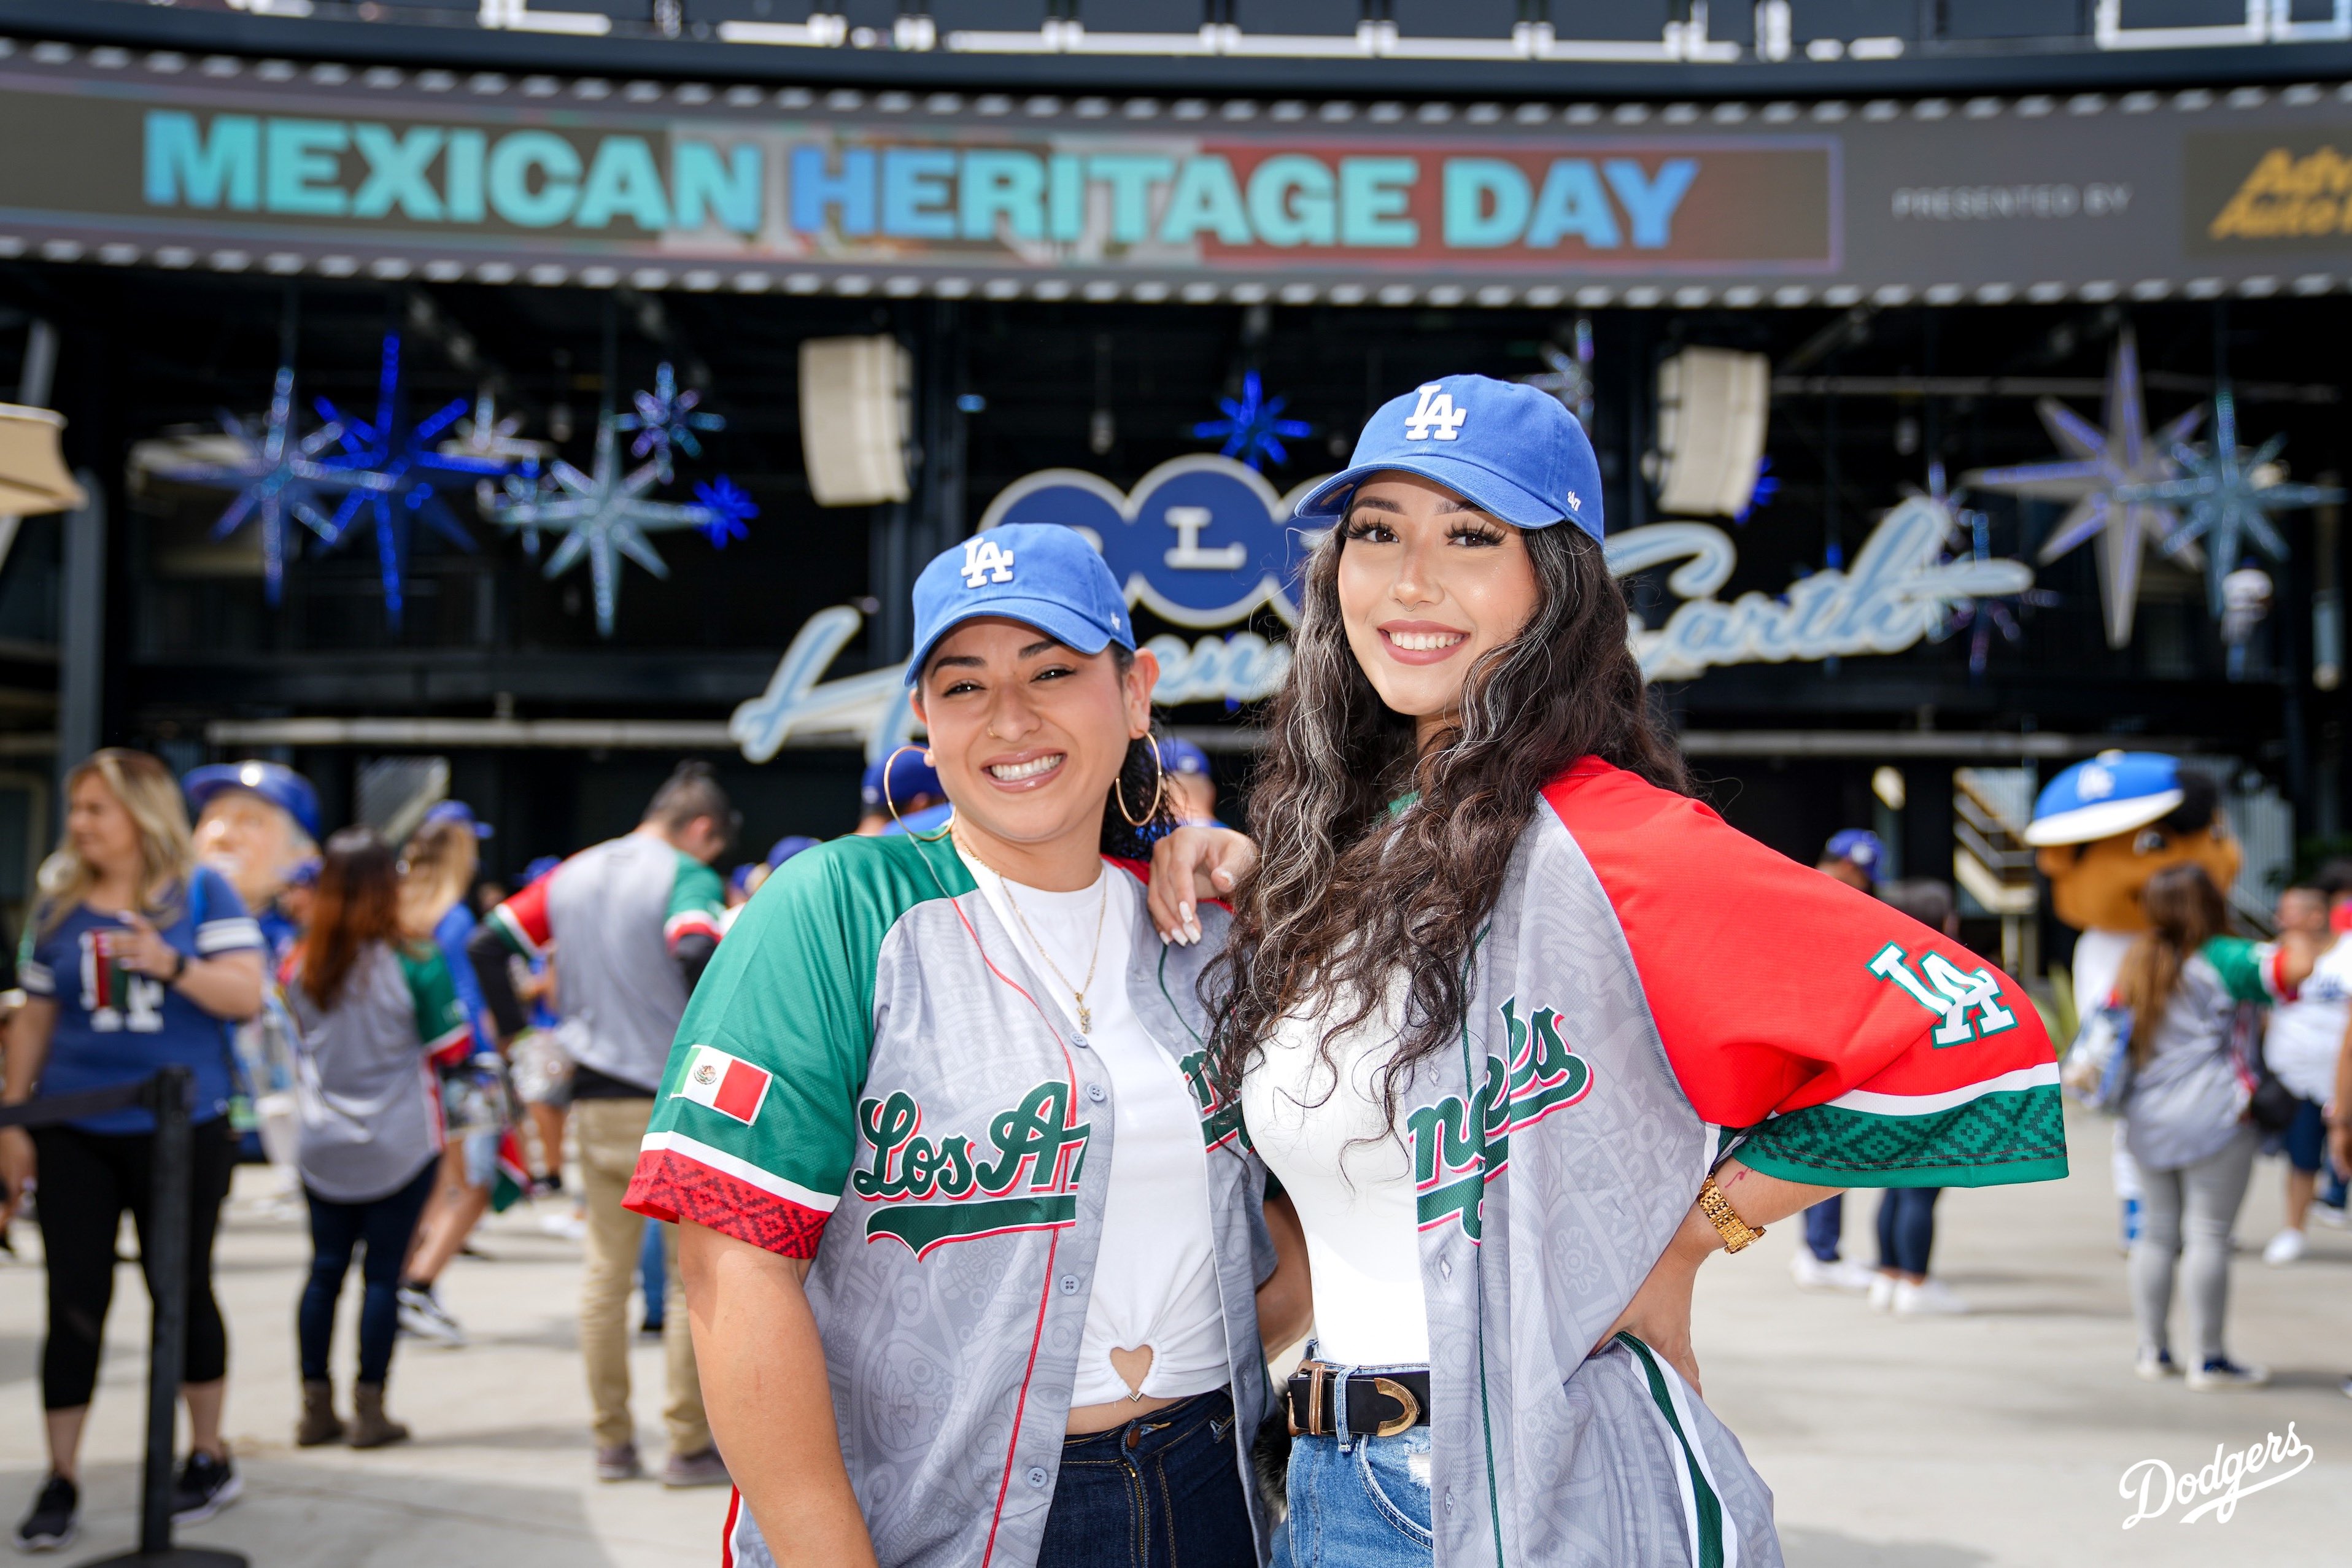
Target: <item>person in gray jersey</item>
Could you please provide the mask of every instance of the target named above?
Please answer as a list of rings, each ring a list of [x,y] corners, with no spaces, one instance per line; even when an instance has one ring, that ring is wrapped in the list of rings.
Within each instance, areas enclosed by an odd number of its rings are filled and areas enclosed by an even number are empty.
[[[510,954],[530,960],[561,948],[560,1039],[572,1062],[570,1116],[581,1159],[587,1233],[581,1322],[599,1479],[626,1480],[642,1472],[630,1409],[628,1301],[644,1228],[622,1205],[678,1023],[721,935],[723,884],[712,865],[737,836],[740,820],[707,763],[683,762],[653,798],[635,831],[582,852],[495,908],[466,948],[498,1032],[510,1049],[529,1028],[507,961]],[[726,1484],[729,1474],[710,1437],[690,1339],[681,1316],[664,1325],[667,1396],[663,1413],[671,1451],[661,1479],[673,1487]],[[675,1237],[667,1255],[674,1291]]]
[[[1627,639],[1628,607],[1602,551],[1600,472],[1580,425],[1537,388],[1449,375],[1391,401],[1368,423],[1349,469],[1307,494],[1297,521],[1325,530],[1304,570],[1293,664],[1275,703],[1250,815],[1265,853],[1234,893],[1231,931],[1203,994],[1219,1004],[1208,1065],[1213,1091],[1239,1100],[1251,1142],[1296,1207],[1307,1239],[1317,1343],[1289,1384],[1288,1540],[1293,1567],[1736,1568],[1780,1562],[1769,1490],[1701,1396],[1689,1315],[1697,1268],[1847,1186],[1959,1186],[2063,1176],[2063,1131],[2053,1050],[2022,988],[1935,930],[1744,837],[1687,795],[1681,759],[1650,708]],[[1154,922],[1187,947],[1202,926],[1172,877]]]
[[[295,1068],[299,1132],[298,1163],[309,1204],[314,1256],[297,1316],[304,1406],[295,1440],[307,1448],[347,1437],[353,1448],[376,1448],[409,1436],[385,1411],[385,1390],[396,1334],[399,1273],[445,1147],[433,1060],[470,1050],[470,1026],[444,958],[433,943],[404,940],[397,907],[398,873],[394,851],[372,831],[362,827],[339,832],[327,843],[310,925],[296,951],[284,990],[300,1037]],[[348,1429],[333,1409],[329,1357],[336,1305],[356,1249],[364,1253],[354,1421]]]

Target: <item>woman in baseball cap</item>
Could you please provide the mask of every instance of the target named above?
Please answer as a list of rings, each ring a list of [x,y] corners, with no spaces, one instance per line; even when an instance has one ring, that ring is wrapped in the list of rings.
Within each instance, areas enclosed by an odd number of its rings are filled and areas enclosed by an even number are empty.
[[[913,703],[953,820],[946,830],[835,840],[793,856],[754,893],[693,997],[629,1193],[632,1208],[684,1225],[679,1257],[712,1427],[744,1502],[730,1518],[731,1562],[770,1562],[765,1539],[825,1563],[1068,1568],[1102,1563],[1107,1542],[1157,1542],[1150,1560],[1241,1567],[1264,1562],[1270,1539],[1249,1481],[1248,1448],[1269,1405],[1264,1348],[1304,1333],[1303,1250],[1239,1132],[1238,1111],[1200,1077],[1200,972],[1222,934],[1223,910],[1203,912],[1204,943],[1172,948],[1148,936],[1142,862],[1174,819],[1150,727],[1154,656],[1139,649],[1118,582],[1085,537],[1059,526],[1011,524],[979,535],[932,560],[914,587]]]
[[[1945,936],[1745,837],[1696,801],[1628,644],[1629,606],[1605,559],[1600,474],[1585,433],[1559,403],[1532,387],[1448,375],[1389,402],[1367,424],[1349,469],[1308,492],[1298,519],[1328,527],[1305,569],[1292,666],[1273,709],[1251,813],[1265,853],[1235,891],[1225,953],[1206,977],[1223,1005],[1209,1043],[1208,1092],[1240,1101],[1248,1134],[1306,1227],[1318,1343],[1287,1385],[1289,1543],[1294,1564],[1778,1562],[1769,1492],[1700,1396],[1688,1318],[1698,1264],[1845,1186],[1970,1185],[2060,1176],[2066,1169],[2052,1051],[2023,990]],[[1215,830],[1184,828],[1170,841],[1154,916],[1180,946],[1192,936],[1186,865],[1247,862]]]

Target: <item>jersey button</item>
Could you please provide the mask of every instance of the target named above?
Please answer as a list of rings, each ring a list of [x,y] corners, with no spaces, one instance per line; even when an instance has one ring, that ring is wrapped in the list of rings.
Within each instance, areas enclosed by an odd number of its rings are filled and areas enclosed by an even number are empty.
[[[1078,1277],[1074,1274],[1066,1274],[1060,1280],[1059,1288],[1064,1296],[1073,1296],[1078,1292],[1080,1283]]]
[[[1086,1092],[1089,1101],[1099,1103],[1107,1100],[1107,1092],[1100,1083],[1091,1083],[1087,1086]]]
[[[1027,1480],[1034,1490],[1045,1488],[1049,1478],[1046,1470],[1041,1467],[1032,1467],[1027,1473]]]

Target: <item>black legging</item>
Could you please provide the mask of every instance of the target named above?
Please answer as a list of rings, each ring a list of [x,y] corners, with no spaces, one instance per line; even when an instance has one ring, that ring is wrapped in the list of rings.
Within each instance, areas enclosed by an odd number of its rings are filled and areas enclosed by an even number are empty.
[[[75,1409],[89,1404],[100,1361],[104,1324],[113,1292],[120,1218],[126,1208],[133,1216],[143,1270],[152,1267],[148,1235],[153,1134],[99,1134],[55,1125],[33,1132],[37,1155],[37,1211],[46,1255],[48,1321],[42,1366],[44,1406],[49,1410]],[[212,1285],[213,1248],[219,1215],[233,1172],[235,1147],[226,1116],[193,1127],[194,1179],[189,1206],[189,1275],[184,1382],[195,1385],[217,1381],[226,1374],[226,1333]],[[149,1271],[147,1281],[152,1301],[156,1282]]]
[[[300,1373],[306,1381],[324,1381],[330,1376],[330,1351],[336,1305],[355,1249],[363,1248],[363,1293],[359,1322],[358,1382],[377,1385],[386,1382],[397,1332],[397,1293],[402,1270],[420,1216],[436,1184],[442,1160],[436,1155],[404,1186],[386,1197],[361,1203],[341,1203],[306,1190],[315,1256],[297,1310]]]

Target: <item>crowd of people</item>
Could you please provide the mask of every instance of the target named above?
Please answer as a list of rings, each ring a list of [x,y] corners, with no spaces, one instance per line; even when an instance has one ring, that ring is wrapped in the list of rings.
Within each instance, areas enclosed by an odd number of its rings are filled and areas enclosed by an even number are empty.
[[[5,1061],[9,1104],[187,1067],[197,1085],[185,1398],[193,1434],[173,1517],[200,1521],[239,1495],[221,1427],[229,1343],[210,1281],[214,1237],[237,1160],[269,1163],[307,1208],[313,1259],[294,1308],[301,1386],[298,1445],[400,1443],[390,1392],[398,1340],[465,1346],[437,1283],[485,1215],[532,1191],[565,1206],[585,1252],[578,1321],[599,1479],[734,1487],[730,1562],[1089,1563],[1106,1538],[1157,1542],[1150,1563],[1536,1561],[1572,1515],[1598,1560],[1633,1562],[1671,1538],[1695,1561],[1778,1560],[1768,1489],[1701,1397],[1689,1309],[1697,1268],[1802,1213],[1796,1280],[1906,1317],[1967,1310],[1930,1266],[1941,1191],[2065,1175],[2055,1051],[2024,988],[1964,947],[1949,884],[1884,876],[1885,845],[1842,832],[1810,869],[1738,834],[1695,800],[1624,642],[1625,601],[1602,556],[1596,459],[1575,419],[1535,388],[1451,376],[1381,407],[1348,468],[1299,503],[1317,545],[1244,832],[1220,821],[1209,758],[1154,723],[1156,666],[1099,552],[1069,528],[1005,525],[985,566],[950,549],[916,583],[909,697],[927,737],[868,768],[857,832],[825,843],[795,835],[724,875],[743,821],[707,764],[681,763],[630,831],[493,885],[479,874],[489,826],[460,801],[327,834],[311,785],[268,760],[171,772],[140,751],[101,750],[71,773],[65,839],[41,868]],[[2186,864],[2148,881],[2144,933],[2084,1011],[2136,1018],[2122,1124],[2137,1201],[2130,1271],[2145,1376],[2167,1375],[2176,1261],[2188,1287],[2191,1387],[2260,1382],[2224,1348],[2228,1233],[2266,1126],[2292,1156],[2287,1226],[2265,1255],[2291,1265],[2307,1213],[2342,1213],[2341,1050],[2352,988],[2352,881],[2286,891],[2275,943],[2234,938],[2211,878]],[[125,1109],[0,1138],[6,1207],[37,1212],[47,1269],[47,1478],[15,1535],[27,1551],[62,1546],[79,1521],[79,1460],[124,1211],[144,1230],[153,1121]],[[649,1466],[631,1411],[631,1295],[663,1345],[665,1455]],[[1879,1186],[1875,1268],[1843,1257],[1841,1193]],[[342,1394],[332,1328],[353,1265],[362,1272],[355,1373]],[[1297,1372],[1276,1382],[1269,1356],[1306,1342]]]

